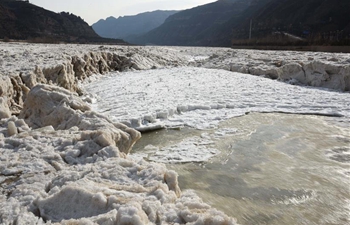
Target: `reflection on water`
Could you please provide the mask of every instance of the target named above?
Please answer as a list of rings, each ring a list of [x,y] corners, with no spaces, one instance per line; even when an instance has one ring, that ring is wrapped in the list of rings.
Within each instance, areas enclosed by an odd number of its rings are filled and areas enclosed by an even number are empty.
[[[209,204],[238,219],[240,224],[350,224],[350,133],[349,129],[332,126],[321,117],[277,114],[259,114],[255,113],[239,118],[234,118],[221,124],[220,129],[236,128],[237,132],[228,136],[219,137],[214,135],[216,131],[205,131],[210,134],[216,148],[222,152],[219,156],[212,158],[210,162],[204,163],[169,164],[168,168],[176,170],[179,174],[179,180],[181,189],[193,189]],[[204,131],[184,129],[180,131],[161,131],[144,135],[140,143],[136,147],[135,151],[141,151],[146,145],[151,144],[157,146],[176,143],[190,136],[200,136]]]

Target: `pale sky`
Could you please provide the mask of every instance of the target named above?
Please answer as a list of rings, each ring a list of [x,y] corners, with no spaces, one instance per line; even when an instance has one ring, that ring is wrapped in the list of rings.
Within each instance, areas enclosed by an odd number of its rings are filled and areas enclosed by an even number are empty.
[[[91,25],[96,22],[100,19],[104,19],[110,16],[118,17],[128,15],[135,15],[139,13],[150,11],[159,10],[178,10],[191,8],[200,5],[201,5],[216,1],[214,0],[30,0],[30,3],[37,5],[51,11],[58,12],[69,12],[79,16]]]

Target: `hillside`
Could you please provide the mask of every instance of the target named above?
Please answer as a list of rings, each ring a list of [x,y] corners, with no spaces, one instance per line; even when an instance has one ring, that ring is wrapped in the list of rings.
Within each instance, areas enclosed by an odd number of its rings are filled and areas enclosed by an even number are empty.
[[[102,19],[92,25],[93,30],[102,37],[109,38],[118,38],[128,40],[128,36],[139,35],[143,34],[159,26],[170,16],[178,12],[179,11],[164,11],[158,10],[156,11],[143,13],[132,16],[126,16],[117,18],[113,17],[108,17],[106,20]]]
[[[220,0],[216,2],[180,12],[171,16],[159,27],[129,42],[141,44],[172,45],[213,46],[224,46],[253,44],[264,45],[284,45],[288,44],[297,45],[350,45],[350,19],[349,14],[350,4],[350,0],[239,0]],[[249,40],[250,24],[252,22],[251,40]]]
[[[220,0],[215,2],[179,12],[169,17],[162,25],[142,36],[130,40],[130,42],[140,44],[174,45],[206,45],[208,41],[207,38],[212,35],[215,28],[221,26],[231,18],[238,15],[247,8],[252,0]]]
[[[350,37],[350,16],[349,18],[350,1],[346,0],[261,0],[256,2],[253,10],[251,9],[243,14],[240,20],[230,20],[225,26],[232,29],[232,39],[247,39],[249,35],[250,19],[252,19],[252,38],[257,39],[266,39],[265,42],[268,42],[269,37],[273,39],[272,34],[277,34],[281,32],[294,35],[302,38],[310,44],[346,44]]]
[[[8,38],[18,40],[24,40],[42,42],[111,42],[112,40],[105,39],[104,39],[97,35],[87,23],[79,17],[72,14],[63,12],[58,14],[32,4],[27,1],[5,0],[0,0],[0,39]],[[125,43],[123,40],[113,41],[114,42]]]

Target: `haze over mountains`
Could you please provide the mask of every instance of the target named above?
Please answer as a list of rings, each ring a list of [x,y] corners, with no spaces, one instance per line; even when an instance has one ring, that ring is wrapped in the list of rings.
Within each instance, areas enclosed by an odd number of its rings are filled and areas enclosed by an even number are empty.
[[[202,45],[204,46],[209,45],[222,45],[212,43],[212,41],[219,38],[215,36],[218,34],[217,30],[232,18],[236,18],[250,6],[252,0],[220,0],[215,2],[182,11],[169,17],[161,26],[151,31],[146,34],[133,39],[131,43],[144,44],[171,45],[195,45],[193,46]],[[228,43],[229,39],[227,39]]]
[[[178,12],[174,10],[172,11],[165,11],[157,10],[157,11],[141,13],[134,16],[127,16],[116,18],[111,16],[106,19],[102,19],[91,26],[101,37],[110,38],[117,38],[122,39],[128,41],[129,38],[135,35],[138,35],[146,33],[151,30],[159,26],[170,16]]]

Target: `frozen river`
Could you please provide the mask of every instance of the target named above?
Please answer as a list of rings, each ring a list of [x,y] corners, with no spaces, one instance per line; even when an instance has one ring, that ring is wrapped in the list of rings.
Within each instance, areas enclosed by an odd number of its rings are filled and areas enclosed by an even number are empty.
[[[350,199],[349,188],[349,150],[350,136],[348,127],[350,115],[349,93],[342,93],[326,90],[291,85],[263,78],[219,70],[186,67],[137,72],[115,73],[98,80],[92,80],[90,84],[85,84],[85,88],[94,100],[93,106],[95,110],[108,116],[114,121],[123,122],[140,130],[154,129],[164,127],[169,129],[145,134],[134,150],[133,157],[166,163],[180,174],[179,180],[181,189],[195,189],[204,200],[234,217],[242,224],[344,224],[349,222],[349,205]],[[276,114],[281,112],[290,114]]]
[[[349,224],[349,181],[350,67],[349,54],[316,52],[238,50],[226,48],[171,47],[157,46],[118,46],[50,44],[0,43],[0,88],[2,92],[0,99],[0,186],[0,224],[49,224],[53,223],[72,224],[117,224],[121,223],[146,224],[235,224],[234,216],[242,224]],[[305,85],[327,89],[300,86]]]
[[[252,113],[246,116],[234,118],[220,123],[219,129],[200,131],[186,128],[181,131],[167,130],[145,134],[143,138],[135,147],[135,154],[143,153],[146,146],[154,146],[161,149],[169,145],[175,145],[185,138],[192,138],[209,137],[211,141],[210,147],[220,150],[220,154],[207,162],[178,164],[168,164],[169,168],[176,170],[179,174],[179,181],[182,189],[194,189],[204,201],[238,219],[239,224],[271,224],[275,225],[284,224],[346,224],[349,220],[349,187],[350,183],[349,168],[349,146],[350,140],[349,129],[334,126],[325,121],[325,117],[297,115]],[[237,132],[222,136],[218,136],[218,130],[227,130],[235,128]]]

